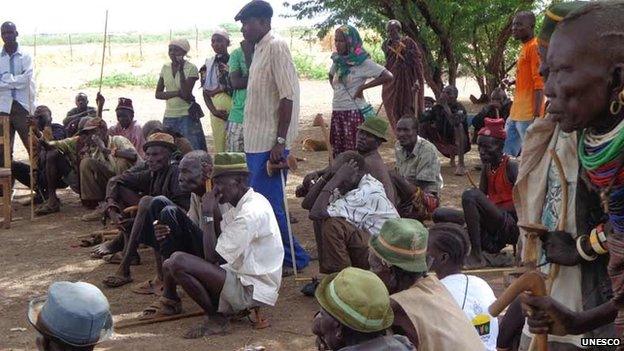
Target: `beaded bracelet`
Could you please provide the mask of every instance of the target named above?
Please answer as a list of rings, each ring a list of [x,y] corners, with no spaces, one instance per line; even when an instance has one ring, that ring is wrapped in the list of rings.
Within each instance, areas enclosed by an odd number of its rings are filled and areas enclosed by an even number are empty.
[[[580,235],[576,240],[576,247],[577,251],[582,258],[586,261],[590,262],[595,260],[596,258],[597,260],[598,255],[591,256],[584,252],[582,248],[581,243],[582,239],[588,237],[587,235]]]
[[[601,255],[608,253],[608,251],[603,247],[601,242],[600,241],[598,236],[598,232],[596,228],[594,228],[591,232],[590,236],[589,237],[589,241],[592,248],[596,254]]]

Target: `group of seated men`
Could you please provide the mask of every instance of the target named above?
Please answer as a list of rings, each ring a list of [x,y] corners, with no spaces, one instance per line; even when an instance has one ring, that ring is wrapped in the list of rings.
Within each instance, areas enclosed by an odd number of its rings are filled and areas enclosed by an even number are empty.
[[[142,243],[153,248],[156,260],[155,278],[133,287],[135,293],[159,295],[158,299],[144,310],[141,319],[148,319],[181,313],[181,300],[177,292],[178,284],[206,312],[206,319],[184,335],[189,338],[226,333],[229,326],[228,317],[257,307],[274,305],[277,299],[284,253],[276,220],[267,200],[248,186],[248,172],[244,154],[220,153],[213,159],[204,151],[190,151],[181,137],[164,130],[158,120],[146,123],[139,138],[133,138],[140,129],[132,120],[133,112],[131,101],[122,97],[117,108],[118,126],[108,129],[101,118],[85,117],[78,122],[76,135],[51,139],[41,132],[39,162],[44,178],[36,185],[45,191],[39,214],[57,212],[60,204],[54,190],[67,185],[77,186],[84,206],[97,209],[87,219],[106,217],[121,230],[117,238],[94,247],[92,256],[119,263],[117,271],[102,282],[113,289],[133,282],[130,266],[139,262],[138,247]],[[419,221],[433,218],[438,222],[462,222],[462,214],[438,208],[443,184],[436,147],[418,134],[418,120],[408,115],[397,122],[396,164],[391,169],[385,165],[378,149],[387,139],[388,123],[381,118],[369,118],[358,128],[357,151],[346,151],[326,168],[307,175],[297,191],[314,224],[321,273],[330,275],[327,279],[342,275],[357,274],[370,269],[379,275],[392,297],[387,303],[394,311],[395,321],[372,333],[375,337],[391,325],[410,340],[383,340],[408,344],[462,346],[471,350],[496,338],[491,319],[455,303],[452,287],[442,300],[440,294],[447,291],[441,282],[427,274],[430,267],[424,262],[427,250],[427,231]],[[469,237],[458,224],[440,223],[441,236],[455,236],[455,241],[475,252],[500,250],[507,244],[514,244],[518,234],[505,236],[485,224],[499,206],[501,221],[513,227],[513,208],[508,208],[507,185],[512,184],[513,162],[500,153],[504,133],[500,120],[486,119],[478,140],[480,153],[484,168],[480,189],[466,191],[464,205]],[[460,250],[440,244],[430,244],[431,250],[447,247],[453,260],[441,260],[431,267],[453,266],[440,271],[451,277],[459,272],[464,263],[471,263],[468,249]],[[431,301],[424,304],[436,315],[443,316],[437,325],[447,323],[454,336],[427,330],[424,313],[413,304],[424,294]],[[422,256],[423,262],[403,264],[400,256],[411,250]],[[41,108],[42,131],[50,127],[49,109]],[[331,308],[323,305],[323,311],[315,321],[315,333],[320,316],[333,316],[335,322],[345,322],[331,313]],[[320,302],[323,287],[313,287]],[[102,109],[105,99],[99,95],[98,110]],[[344,324],[351,332],[362,331],[349,324]],[[475,289],[486,287],[477,281]],[[405,247],[394,252],[388,249]],[[488,327],[482,327],[484,317]]]
[[[60,201],[56,193],[56,189],[70,187],[79,194],[83,206],[97,210],[82,217],[87,221],[101,219],[103,212],[97,209],[105,199],[106,186],[109,179],[129,169],[142,159],[145,136],[142,127],[134,121],[134,111],[132,100],[120,97],[116,108],[117,124],[109,128],[103,119],[94,115],[101,115],[105,100],[100,93],[97,98],[98,109],[89,106],[86,94],[81,93],[76,96],[76,108],[69,111],[62,125],[52,123],[52,111],[46,106],[42,105],[37,107],[30,121],[34,134],[32,149],[35,169],[33,187],[36,193],[35,202],[40,205],[35,211],[37,215],[44,215],[60,211]],[[30,187],[30,166],[21,162],[13,162],[12,167],[16,179]]]
[[[418,133],[418,122],[415,118],[407,116],[398,121],[394,167],[389,167],[384,164],[379,152],[380,145],[386,141],[387,121],[375,117],[367,119],[359,128],[357,136],[357,150],[340,154],[332,165],[307,175],[297,190],[297,196],[304,197],[302,207],[310,211],[310,218],[313,222],[322,273],[334,273],[348,266],[368,268],[366,258],[357,252],[366,251],[366,243],[370,235],[376,235],[386,220],[396,218],[411,218],[421,221],[432,219],[436,222],[451,222],[466,226],[469,234],[472,250],[465,263],[470,268],[482,267],[487,264],[498,265],[509,263],[503,259],[497,259],[499,252],[508,245],[515,245],[518,238],[517,218],[513,204],[512,191],[518,168],[517,163],[501,152],[506,138],[503,118],[485,118],[477,140],[483,170],[478,188],[466,190],[462,196],[462,211],[439,207],[443,182],[440,172],[440,165],[435,146]],[[341,167],[345,157],[351,161]]]

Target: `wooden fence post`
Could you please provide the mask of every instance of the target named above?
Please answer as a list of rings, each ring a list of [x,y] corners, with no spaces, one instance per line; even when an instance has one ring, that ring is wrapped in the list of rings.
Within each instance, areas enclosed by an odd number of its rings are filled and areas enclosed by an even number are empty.
[[[141,59],[143,59],[142,42],[142,36],[143,35],[139,34],[139,45],[140,55]]]
[[[73,52],[72,41],[71,34],[68,34],[69,43],[70,51],[70,58],[73,62]]]
[[[195,26],[195,33],[196,51],[197,56],[199,56],[199,34],[197,26]]]

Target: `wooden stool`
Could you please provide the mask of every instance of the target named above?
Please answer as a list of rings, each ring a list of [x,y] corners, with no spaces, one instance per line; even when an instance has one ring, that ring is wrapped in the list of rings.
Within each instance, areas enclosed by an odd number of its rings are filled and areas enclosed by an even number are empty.
[[[10,133],[10,118],[8,115],[0,116],[0,123],[2,131],[2,136],[0,139],[0,144],[3,148],[4,156],[3,165],[0,169],[0,189],[2,192],[1,200],[3,207],[3,215],[4,219],[3,224],[4,228],[9,229],[10,225],[12,212],[11,203],[12,189],[11,156]]]

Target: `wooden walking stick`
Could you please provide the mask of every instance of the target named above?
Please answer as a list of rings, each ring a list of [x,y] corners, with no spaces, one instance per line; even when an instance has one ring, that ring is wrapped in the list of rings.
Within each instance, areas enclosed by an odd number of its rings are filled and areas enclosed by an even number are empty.
[[[507,306],[513,302],[518,295],[526,291],[530,291],[535,296],[546,296],[546,289],[544,281],[540,274],[536,271],[530,271],[525,273],[512,283],[495,302],[491,304],[488,310],[493,317],[497,317]],[[547,334],[536,334],[533,339],[528,349],[532,351],[534,344],[539,351],[548,351],[547,340]]]
[[[560,216],[558,225],[557,229],[562,232],[565,231],[566,224],[567,220],[568,204],[568,199],[569,193],[567,179],[562,163],[555,150],[550,148],[549,152],[553,160],[558,171],[562,192],[562,203]],[[559,268],[560,268],[558,264],[551,264],[551,268],[549,272],[547,283],[547,290],[549,296],[552,289],[553,283],[559,272]]]
[[[30,169],[29,173],[30,181],[30,197],[31,195],[30,204],[30,216],[31,220],[34,220],[34,200],[35,196],[34,193],[35,179],[34,175],[35,163],[35,159],[33,151],[34,134],[33,130],[33,126],[29,126],[29,137],[28,135],[29,151],[28,149],[29,157]]]
[[[476,184],[474,180],[471,175],[469,170],[467,170],[465,174],[470,183],[473,187],[474,188],[478,189],[479,188]]]
[[[105,21],[104,33],[103,42],[102,56],[101,65],[98,94],[99,92],[100,94],[102,87],[103,77],[103,73],[105,57],[106,50],[107,32],[108,14],[108,10],[106,10]]]
[[[33,136],[34,138],[33,125],[29,126],[28,143],[28,149],[30,168],[29,172],[30,188],[29,186],[30,194],[30,215],[31,221],[34,220],[34,195],[35,177],[34,179],[35,158],[33,152]],[[33,109],[32,94],[31,90],[32,76],[28,86],[29,104],[29,116],[32,117]]]
[[[296,260],[294,246],[294,237],[290,220],[290,216],[286,192],[286,179],[285,170],[297,170],[297,163],[296,158],[292,155],[288,155],[287,160],[274,165],[270,161],[267,161],[266,169],[269,176],[273,175],[275,171],[279,171],[283,195],[284,209],[286,215],[286,219],[289,238],[291,257],[292,265],[295,281],[308,281],[312,278],[299,278],[296,264]]]

